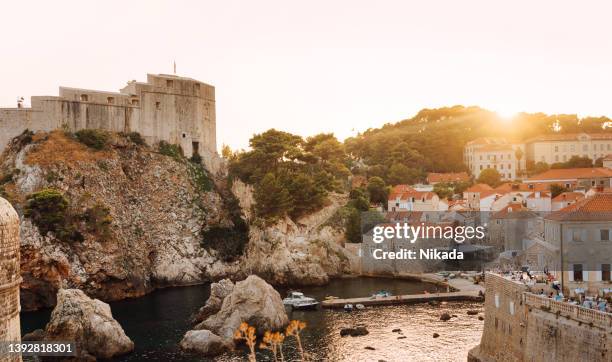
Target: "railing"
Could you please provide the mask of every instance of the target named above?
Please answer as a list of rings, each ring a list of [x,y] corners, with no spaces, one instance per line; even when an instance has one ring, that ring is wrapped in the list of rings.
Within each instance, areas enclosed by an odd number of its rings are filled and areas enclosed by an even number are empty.
[[[593,324],[604,328],[608,328],[612,327],[612,314],[582,307],[577,305],[573,305],[566,302],[555,301],[545,296],[536,295],[531,293],[523,293],[523,298],[526,305],[542,309],[540,308],[544,307],[553,314],[558,312],[563,316],[568,316],[576,320],[587,323],[593,323]]]

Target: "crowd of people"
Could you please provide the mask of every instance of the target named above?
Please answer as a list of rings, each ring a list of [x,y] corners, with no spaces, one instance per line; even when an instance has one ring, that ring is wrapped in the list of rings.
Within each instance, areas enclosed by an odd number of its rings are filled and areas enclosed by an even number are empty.
[[[577,305],[586,308],[608,313],[612,313],[612,293],[602,296],[588,296],[584,290],[576,290],[573,296],[567,297],[563,293],[560,282],[552,274],[547,271],[543,273],[534,273],[527,270],[516,271],[514,270],[497,270],[493,271],[511,280],[522,283],[528,286],[530,291],[533,293],[545,296],[559,302],[566,302],[573,305]],[[537,284],[545,284],[545,287],[538,287]]]

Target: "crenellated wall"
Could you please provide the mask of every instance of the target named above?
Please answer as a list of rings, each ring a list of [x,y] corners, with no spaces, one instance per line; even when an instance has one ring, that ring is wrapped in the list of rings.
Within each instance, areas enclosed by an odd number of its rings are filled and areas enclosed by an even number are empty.
[[[486,286],[485,299],[485,325],[480,345],[471,350],[468,356],[468,361],[528,361],[532,362],[547,361],[598,361],[607,362],[612,360],[612,315],[561,302],[556,302],[548,298],[530,293],[526,285],[506,279],[496,274],[487,273],[485,281]]]
[[[0,109],[0,152],[4,149],[9,140],[28,129],[35,131],[49,131],[63,128],[75,131],[82,129],[99,129],[117,132],[139,132],[150,145],[163,140],[170,143],[181,145],[187,158],[198,152],[209,169],[215,173],[220,167],[221,161],[216,152],[216,133],[215,90],[213,86],[192,79],[170,75],[157,75],[147,74],[147,82],[130,81],[120,92],[108,92],[76,88],[60,87],[59,96],[35,96],[31,98],[32,108]]]
[[[20,253],[19,218],[16,212],[6,199],[0,198],[0,341],[9,341],[16,342],[21,341],[19,311],[20,313],[19,289],[19,285],[21,281],[20,272],[20,261],[19,257]],[[11,356],[0,356],[0,362],[8,362],[21,361],[20,355],[13,355]]]

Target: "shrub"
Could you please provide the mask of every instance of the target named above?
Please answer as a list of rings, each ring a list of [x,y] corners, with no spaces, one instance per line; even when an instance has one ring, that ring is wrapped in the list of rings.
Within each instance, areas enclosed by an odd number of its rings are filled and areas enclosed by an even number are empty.
[[[105,149],[108,145],[109,141],[109,134],[105,131],[93,129],[84,129],[76,132],[75,135],[76,139],[80,142],[93,149],[97,150],[101,150]]]
[[[201,163],[189,163],[187,166],[189,175],[196,187],[199,192],[210,192],[213,188],[213,183],[209,176],[207,172],[204,168]]]
[[[197,164],[201,164],[202,162],[202,158],[199,154],[195,153],[195,155],[194,153],[190,159],[191,162]]]
[[[136,132],[129,132],[127,135],[128,139],[135,144],[140,145],[145,145],[146,143],[144,139],[140,133]]]
[[[175,160],[179,160],[185,156],[183,156],[184,154],[182,148],[180,145],[171,144],[165,141],[160,141],[158,146],[160,154],[168,156],[174,158]]]
[[[69,203],[68,199],[60,192],[54,189],[45,189],[28,195],[24,213],[26,217],[30,218],[37,227],[42,235],[46,235],[50,232],[54,233],[59,240],[68,241],[83,241],[83,236],[73,225],[72,219],[68,211]]]

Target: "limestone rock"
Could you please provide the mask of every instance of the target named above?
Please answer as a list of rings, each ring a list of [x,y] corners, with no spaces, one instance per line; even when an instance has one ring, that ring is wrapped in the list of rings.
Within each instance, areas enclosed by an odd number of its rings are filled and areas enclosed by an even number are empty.
[[[211,289],[210,296],[207,301],[205,305],[201,307],[193,319],[193,323],[198,323],[204,320],[210,316],[217,313],[221,308],[223,302],[225,298],[232,292],[234,288],[234,283],[228,279],[224,279],[220,281],[211,284]]]
[[[440,320],[443,321],[447,321],[451,319],[451,315],[448,313],[444,313],[440,316]]]
[[[214,356],[222,353],[231,348],[231,344],[221,338],[208,330],[191,330],[186,333],[180,344],[181,348],[187,351],[193,352],[207,356]]]
[[[236,283],[231,293],[226,296],[218,313],[211,316],[203,322],[196,326],[196,329],[206,329],[211,331],[226,340],[232,340],[235,332],[242,322],[246,322],[255,327],[257,331],[262,333],[267,330],[277,330],[283,328],[288,322],[288,318],[281,298],[278,292],[261,278],[255,275],[251,275],[244,280]]]
[[[348,335],[353,337],[362,336],[369,334],[369,331],[363,326],[356,326],[358,327],[350,328],[342,328],[339,334],[343,337]]]
[[[119,323],[112,317],[111,310],[109,305],[96,299],[88,298],[82,290],[72,289],[60,289],[57,296],[57,304],[51,315],[51,319],[45,329],[45,341],[75,341],[82,358],[94,357],[106,359],[131,352],[134,348],[133,342],[127,337]]]

